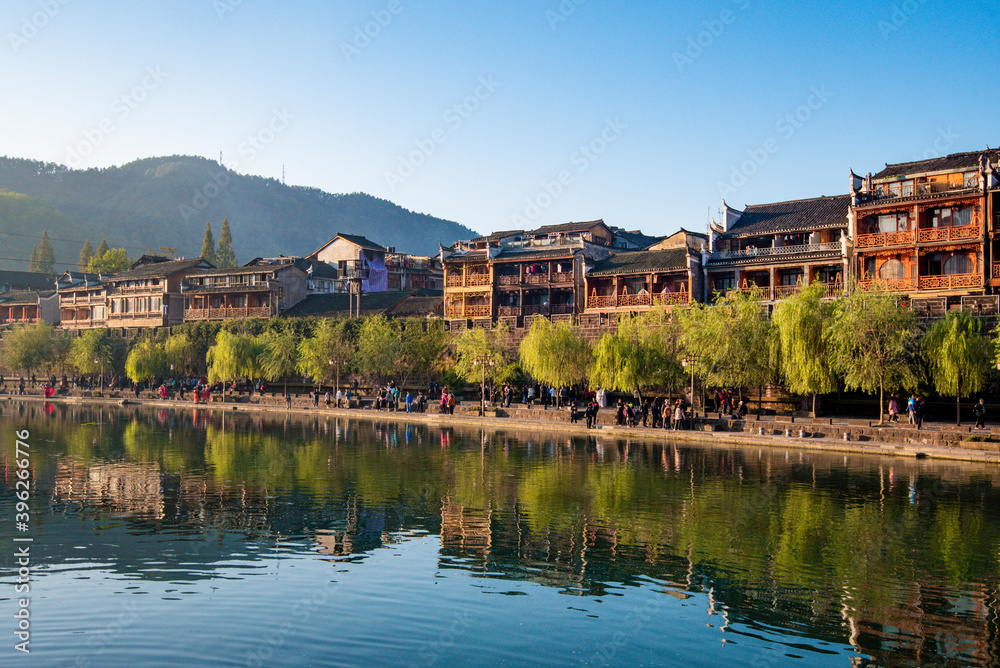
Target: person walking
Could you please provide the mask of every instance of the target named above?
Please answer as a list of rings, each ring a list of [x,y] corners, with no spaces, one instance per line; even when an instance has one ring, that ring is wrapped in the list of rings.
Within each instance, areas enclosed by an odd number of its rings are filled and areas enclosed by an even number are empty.
[[[888,405],[889,421],[891,423],[895,423],[899,421],[898,408],[898,401],[896,395],[892,394]]]
[[[916,415],[917,400],[915,394],[912,394],[907,403],[908,421],[909,424],[917,424]]]
[[[684,409],[680,399],[678,399],[676,405],[674,413],[674,430],[679,430],[683,429],[683,421],[685,417]]]
[[[663,402],[661,410],[661,423],[662,429],[667,430],[670,428],[670,421],[671,408],[669,400]]]
[[[290,409],[291,407],[291,401],[292,401],[290,393],[286,391],[285,395],[286,409]]]
[[[985,420],[986,409],[985,406],[984,401],[981,397],[978,402],[974,407],[974,413],[976,420],[975,429],[986,429],[984,420]]]
[[[329,409],[333,398],[330,389],[328,389],[325,394],[325,404],[328,409]]]
[[[408,391],[405,398],[406,409],[406,413],[412,413],[413,399],[412,392]]]
[[[924,402],[920,397],[915,397],[915,413],[916,427],[918,431],[921,428],[924,415],[925,407]]]

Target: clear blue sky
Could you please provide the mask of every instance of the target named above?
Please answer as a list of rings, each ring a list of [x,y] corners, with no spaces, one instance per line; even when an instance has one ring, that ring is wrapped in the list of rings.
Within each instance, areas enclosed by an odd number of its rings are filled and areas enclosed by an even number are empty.
[[[876,172],[885,163],[1000,145],[1000,88],[995,71],[1000,5],[980,2],[796,3],[737,0],[614,3],[597,0],[512,0],[500,3],[400,0],[344,1],[202,0],[127,2],[120,0],[7,0],[0,11],[0,59],[6,92],[0,115],[5,132],[0,153],[85,167],[116,165],[149,156],[190,154],[219,159],[237,171],[279,178],[285,165],[287,183],[338,192],[367,192],[414,210],[460,222],[480,232],[599,218],[611,224],[662,236],[682,227],[702,231],[725,197],[733,206],[846,193],[849,171]]]

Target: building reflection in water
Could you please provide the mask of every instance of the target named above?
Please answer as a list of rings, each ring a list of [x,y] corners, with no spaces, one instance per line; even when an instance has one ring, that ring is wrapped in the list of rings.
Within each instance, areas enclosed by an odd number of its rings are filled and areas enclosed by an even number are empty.
[[[141,538],[168,527],[200,541],[187,558],[190,577],[206,577],[237,550],[245,560],[263,557],[239,547],[239,540],[304,550],[323,559],[362,561],[375,549],[424,535],[439,537],[438,568],[464,570],[481,577],[538,583],[571,595],[601,597],[623,587],[654,583],[665,596],[703,596],[712,625],[729,633],[755,634],[779,627],[805,641],[851,645],[863,656],[856,665],[999,665],[996,588],[1000,579],[1000,495],[993,467],[751,448],[703,448],[607,438],[404,424],[386,420],[352,422],[327,415],[271,417],[206,409],[176,412],[8,402],[0,405],[0,419],[30,425],[39,449],[33,459],[38,496],[53,508],[53,527],[75,541],[73,513],[105,514],[132,523],[114,537],[133,554],[163,546]],[[4,449],[3,490],[13,490],[13,451]]]

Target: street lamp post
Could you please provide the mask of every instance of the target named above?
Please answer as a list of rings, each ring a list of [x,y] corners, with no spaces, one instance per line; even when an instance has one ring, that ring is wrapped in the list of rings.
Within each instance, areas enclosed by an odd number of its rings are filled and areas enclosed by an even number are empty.
[[[481,416],[485,416],[485,404],[486,400],[485,387],[486,366],[493,366],[493,360],[488,357],[484,356],[474,360],[473,364],[481,366]]]

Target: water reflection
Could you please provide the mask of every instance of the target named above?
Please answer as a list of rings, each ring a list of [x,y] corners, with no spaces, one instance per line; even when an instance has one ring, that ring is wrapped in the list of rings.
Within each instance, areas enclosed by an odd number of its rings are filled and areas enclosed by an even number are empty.
[[[251,579],[277,555],[308,555],[335,565],[363,563],[379,550],[437,536],[436,572],[461,573],[487,581],[539,585],[582,602],[607,600],[641,589],[704,607],[686,623],[709,626],[733,643],[781,648],[769,661],[834,659],[830,665],[997,665],[997,581],[1000,538],[995,467],[763,449],[705,448],[612,439],[404,424],[390,421],[351,421],[320,414],[302,418],[204,410],[180,411],[8,402],[0,404],[0,427],[5,435],[21,424],[32,430],[32,462],[36,483],[31,504],[50,569],[81,571],[98,567],[124,579],[194,583],[218,578]],[[1,514],[8,518],[13,501],[13,444],[4,437]],[[0,540],[9,545],[13,528],[3,523]],[[494,593],[525,594],[507,583]]]

